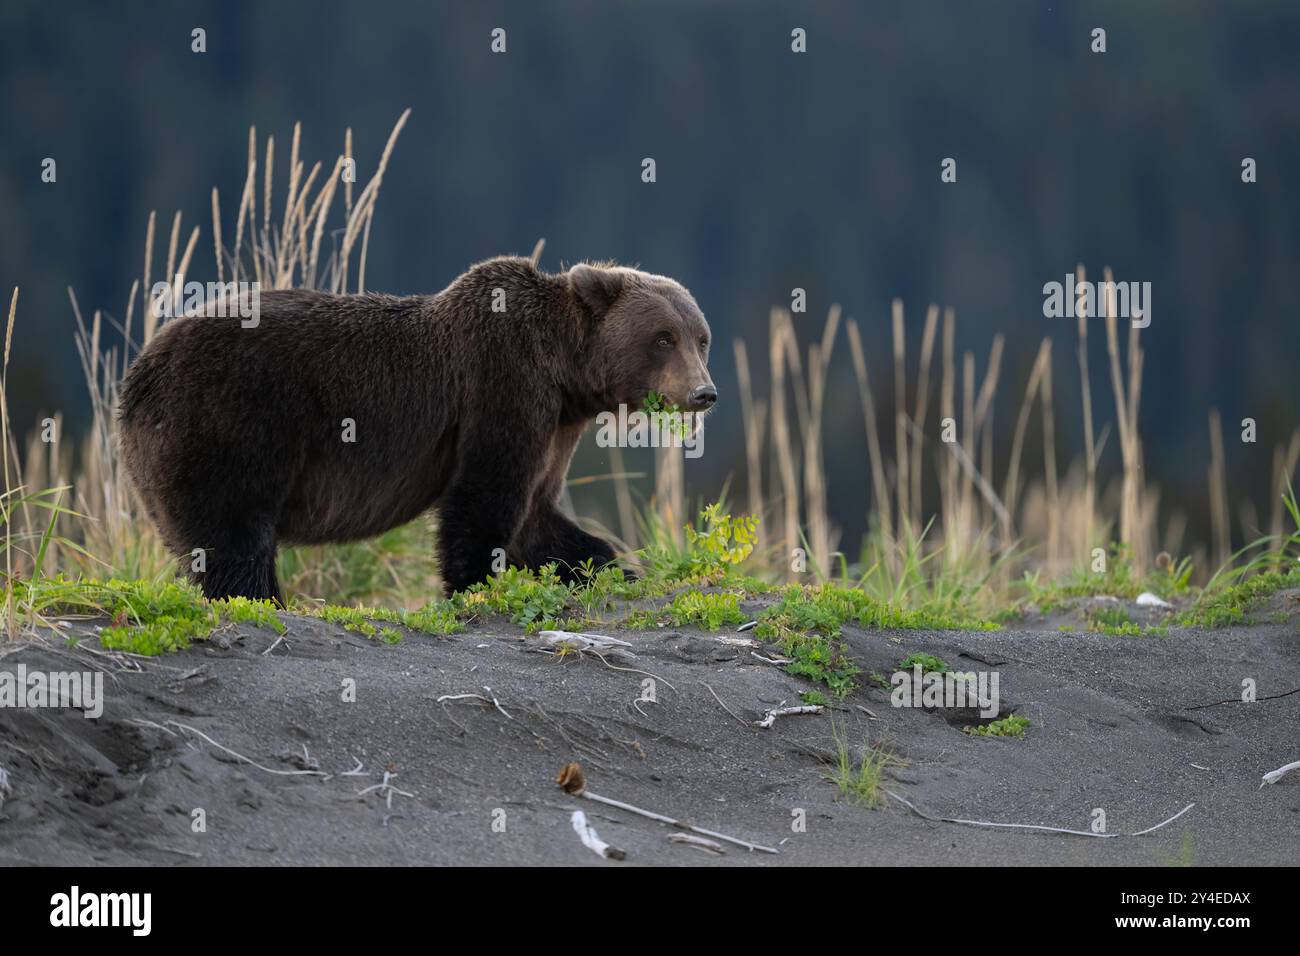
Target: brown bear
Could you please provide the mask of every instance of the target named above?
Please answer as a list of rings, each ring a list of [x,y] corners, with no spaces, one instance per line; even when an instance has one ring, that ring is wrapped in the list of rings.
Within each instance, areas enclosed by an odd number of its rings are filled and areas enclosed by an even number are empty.
[[[580,529],[558,506],[569,462],[585,426],[602,411],[636,410],[652,390],[686,410],[705,411],[718,397],[707,369],[710,328],[690,292],[669,278],[606,264],[580,264],[559,275],[542,272],[526,258],[499,257],[475,265],[436,295],[401,297],[377,294],[335,295],[303,290],[261,292],[258,321],[192,315],[170,321],[135,360],[124,382],[119,410],[120,440],[127,468],[167,546],[184,559],[201,548],[206,569],[192,575],[210,599],[236,595],[282,601],[274,567],[277,544],[339,542],[373,536],[433,509],[437,512],[440,571],[449,594],[487,578],[501,549],[511,564],[533,568],[554,561],[569,580],[588,558],[598,567],[615,560],[610,544]]]

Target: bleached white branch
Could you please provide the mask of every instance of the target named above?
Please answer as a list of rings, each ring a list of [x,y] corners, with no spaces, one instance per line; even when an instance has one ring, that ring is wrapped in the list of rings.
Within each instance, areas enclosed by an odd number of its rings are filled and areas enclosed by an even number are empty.
[[[1283,766],[1277,769],[1264,774],[1262,777],[1261,790],[1264,786],[1276,783],[1289,772],[1300,769],[1300,760],[1299,760]]]
[[[604,635],[591,633],[558,631],[554,630],[544,630],[539,632],[539,636],[549,645],[566,644],[572,644],[583,650],[593,649],[631,648],[632,643]]]
[[[1101,833],[1033,824],[1005,823],[942,817],[936,817],[922,811],[911,802],[887,789],[882,788],[887,795],[905,806],[924,819],[934,822],[943,822],[989,828],[1022,829],[1052,832],[1078,836],[1098,838],[1114,838],[1124,836],[1132,837],[1144,835],[1160,829],[1177,819],[1194,807],[1195,803],[1189,804],[1177,813],[1162,822],[1143,830],[1130,833]]]
[[[588,821],[584,812],[580,810],[572,812],[571,822],[573,827],[586,847],[598,855],[608,859],[621,860],[625,859],[626,853],[622,850],[605,843],[598,835],[595,830]]]
[[[669,841],[675,844],[679,844],[719,855],[725,855],[725,849],[719,842],[689,833],[674,833],[669,836]]]
[[[768,710],[762,719],[754,722],[754,726],[765,729],[773,727],[778,717],[812,714],[822,714],[825,708],[821,705],[804,705],[792,707],[779,707]]]
[[[581,768],[577,763],[570,763],[563,768],[557,780],[558,785],[569,794],[639,815],[680,829],[740,846],[751,851],[778,854],[777,850],[700,827],[620,801],[591,792],[586,787],[586,780]]]
[[[289,776],[301,776],[305,775],[329,778],[330,774],[316,770],[281,770],[267,767],[221,744],[206,734],[191,726],[178,722],[169,720],[165,723],[186,733],[195,735],[222,751],[242,762],[274,775]],[[159,727],[164,730],[168,729],[154,722],[141,719],[134,719],[131,721],[140,725]]]
[[[515,720],[503,707],[498,700],[493,694],[491,688],[484,686],[483,690],[487,691],[489,696],[485,696],[480,694],[471,693],[456,695],[444,695],[437,698],[436,702],[441,704],[447,701],[451,701],[469,699],[477,699],[491,704],[508,719]]]

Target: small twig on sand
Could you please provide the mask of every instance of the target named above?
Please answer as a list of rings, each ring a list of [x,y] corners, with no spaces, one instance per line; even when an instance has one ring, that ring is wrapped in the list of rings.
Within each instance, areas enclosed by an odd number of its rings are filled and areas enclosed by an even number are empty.
[[[165,723],[186,733],[196,735],[213,746],[242,762],[274,775],[287,776],[317,776],[329,779],[331,775],[322,771],[314,770],[281,770],[267,767],[223,745],[192,726],[169,720]],[[168,728],[151,721],[136,718],[131,721],[139,725],[156,727],[172,733]]]
[[[363,764],[359,759],[354,756],[353,760],[357,763],[353,770],[345,772],[339,774],[339,776],[360,776],[365,773]]]
[[[746,721],[740,717],[725,704],[709,684],[704,682],[700,682],[702,686],[705,686],[724,710],[736,720],[743,725],[750,726],[750,722]]]
[[[588,821],[584,812],[576,809],[572,814],[571,821],[573,828],[578,834],[584,845],[598,855],[608,859],[621,860],[626,859],[626,853],[622,850],[605,843],[598,835],[595,830]]]
[[[1180,817],[1194,807],[1194,803],[1188,805],[1180,811],[1167,819],[1149,828],[1131,833],[1101,833],[1048,826],[1031,824],[1002,823],[933,816],[922,811],[911,802],[887,789],[881,788],[887,795],[905,806],[924,819],[934,822],[942,822],[992,828],[1026,829],[1059,833],[1079,836],[1100,838],[1131,837],[1144,835],[1162,828]]]
[[[791,707],[779,707],[768,710],[762,719],[754,722],[754,726],[766,729],[773,727],[778,717],[811,714],[822,714],[825,708],[821,705],[804,705]]]
[[[674,833],[669,836],[670,843],[685,845],[699,850],[717,855],[725,855],[725,849],[721,844],[709,839],[688,833]]]
[[[594,649],[587,649],[582,653],[590,653],[598,658],[609,668],[616,671],[624,671],[643,675],[662,682],[672,690],[676,692],[675,686],[661,676],[646,671],[633,668],[621,667],[611,664],[606,660],[604,656]]]
[[[586,780],[580,765],[575,762],[571,762],[563,767],[557,779],[557,784],[569,794],[630,812],[677,828],[737,845],[749,850],[778,855],[778,850],[702,828],[650,811],[619,801],[596,794],[586,789]]]
[[[743,633],[756,627],[759,621],[755,620],[752,620],[741,625],[737,630],[738,633]]]
[[[287,648],[290,646],[286,640],[284,635],[280,634],[276,639],[267,649],[262,652],[262,656],[267,656],[271,654],[280,643],[285,643]]]
[[[869,719],[876,720],[880,718],[869,709],[861,705],[855,705],[856,709],[866,714]]]
[[[751,656],[764,663],[779,666],[790,665],[794,660],[782,658],[768,658],[761,655],[756,652],[751,652]]]
[[[484,686],[483,689],[488,692],[489,697],[473,693],[457,695],[443,695],[435,700],[441,704],[446,701],[451,701],[467,699],[477,699],[491,704],[508,719],[515,720],[502,706],[495,696],[491,696],[492,692],[491,688]]]
[[[394,794],[412,798],[415,794],[392,787],[390,781],[397,775],[385,769],[382,782],[363,789],[357,792],[358,796],[362,797],[377,790],[384,795],[386,802],[386,808],[391,810],[392,804],[392,798]]]
[[[1261,789],[1266,785],[1277,783],[1283,776],[1292,771],[1300,769],[1300,760],[1296,761],[1264,774],[1262,778]]]

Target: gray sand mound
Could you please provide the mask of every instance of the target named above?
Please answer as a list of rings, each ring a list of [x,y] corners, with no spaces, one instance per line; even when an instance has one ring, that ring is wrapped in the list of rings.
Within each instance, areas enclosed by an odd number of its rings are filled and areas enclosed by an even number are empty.
[[[617,632],[632,652],[558,657],[538,652],[542,641],[489,621],[448,639],[409,633],[397,646],[377,643],[313,619],[285,615],[286,640],[256,629],[226,628],[187,651],[149,660],[104,656],[92,637],[74,649],[53,638],[5,649],[0,669],[59,671],[106,667],[104,714],[94,721],[71,709],[0,709],[0,862],[7,864],[916,864],[1294,864],[1300,861],[1300,772],[1260,790],[1261,774],[1300,758],[1300,639],[1295,620],[1208,632],[1172,630],[1164,639],[1018,630],[988,633],[845,630],[847,644],[863,671],[863,687],[819,715],[781,717],[770,730],[751,726],[771,706],[796,704],[811,685],[704,631]],[[913,650],[934,654],[959,671],[997,670],[1003,709],[1031,720],[1025,739],[972,737],[962,731],[972,714],[890,707],[889,693],[865,679],[872,670],[889,674]],[[856,753],[865,740],[884,744],[906,763],[886,771],[883,785],[930,815],[1088,830],[1100,808],[1110,832],[1140,831],[1195,803],[1195,808],[1150,836],[1100,839],[1036,831],[986,829],[922,819],[895,802],[875,811],[843,797],[827,777],[839,737]],[[780,850],[774,857],[729,846],[721,856],[670,841],[671,827],[568,795],[554,783],[561,767],[580,761],[592,792]],[[602,839],[626,851],[624,863],[603,860],[582,844],[570,823],[581,808]],[[1239,702],[1245,678],[1256,681],[1259,701]],[[647,674],[653,675],[656,702],[640,702]],[[197,810],[207,827],[194,833]]]

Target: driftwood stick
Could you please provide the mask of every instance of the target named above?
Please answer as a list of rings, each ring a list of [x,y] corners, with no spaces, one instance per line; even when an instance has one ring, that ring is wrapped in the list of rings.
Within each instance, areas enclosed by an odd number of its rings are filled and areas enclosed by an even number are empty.
[[[1194,807],[1194,803],[1188,805],[1180,811],[1167,819],[1149,828],[1131,833],[1100,833],[1041,825],[991,822],[933,816],[922,811],[911,802],[889,790],[883,789],[887,795],[905,806],[924,819],[934,822],[942,822],[990,828],[1026,829],[1097,838],[1114,838],[1124,836],[1134,837],[1147,834],[1162,828],[1180,817]]]
[[[699,682],[712,694],[714,698],[727,713],[740,723],[750,727],[750,722],[749,722],[740,717],[726,705],[710,685],[704,682]]]
[[[211,745],[242,762],[268,773],[281,776],[317,776],[329,779],[331,774],[316,770],[294,770],[290,771],[271,768],[258,763],[250,758],[223,745],[201,731],[189,725],[175,721],[169,720],[165,723],[188,734],[196,735]],[[160,727],[153,722],[141,719],[131,719],[132,722],[142,725]],[[174,733],[166,727],[161,727],[165,732]]]
[[[605,843],[598,835],[588,820],[584,812],[576,809],[572,814],[571,821],[573,828],[578,834],[584,845],[598,855],[608,859],[621,860],[626,859],[626,853],[622,850]]]
[[[1278,782],[1283,776],[1292,771],[1300,769],[1300,759],[1263,775],[1260,789],[1267,785],[1274,784]]]
[[[563,767],[557,779],[557,784],[569,794],[639,815],[658,822],[707,837],[731,843],[751,851],[778,854],[777,850],[700,827],[620,801],[605,797],[587,790],[585,776],[579,764],[572,762]]]
[[[825,708],[821,705],[804,705],[789,707],[779,707],[768,710],[762,719],[754,722],[754,726],[765,729],[773,727],[778,717],[810,714],[822,714]]]

